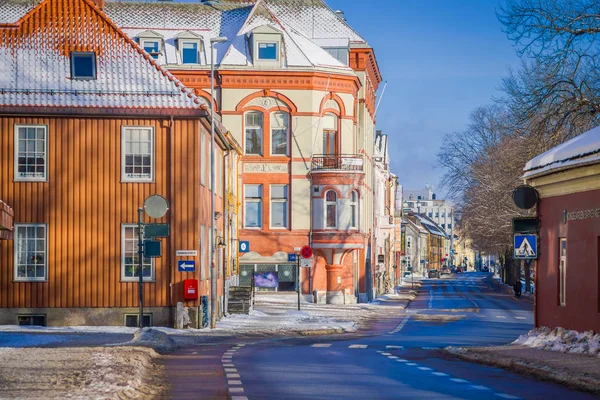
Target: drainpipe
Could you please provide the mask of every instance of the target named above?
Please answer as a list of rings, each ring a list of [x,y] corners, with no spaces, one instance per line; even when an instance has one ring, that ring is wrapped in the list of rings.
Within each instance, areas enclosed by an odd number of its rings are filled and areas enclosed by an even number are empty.
[[[169,159],[167,164],[169,169],[168,176],[167,174],[169,180],[168,185],[170,211],[168,214],[169,225],[173,228],[174,202],[174,192],[173,183],[174,179],[173,156],[173,131],[174,117],[170,115],[169,126],[168,155]],[[174,322],[173,307],[173,272],[174,250],[174,241],[172,235],[169,238],[169,308],[169,320],[170,326],[175,326]]]

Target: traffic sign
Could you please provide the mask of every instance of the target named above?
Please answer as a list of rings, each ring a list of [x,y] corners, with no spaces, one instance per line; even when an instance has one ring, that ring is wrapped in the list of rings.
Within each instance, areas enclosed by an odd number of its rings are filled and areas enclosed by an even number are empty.
[[[143,256],[146,258],[157,258],[161,256],[161,243],[160,241],[148,240],[144,240],[143,243]]]
[[[194,272],[196,268],[195,267],[195,260],[178,260],[178,271],[183,272]]]
[[[296,254],[292,253],[288,253],[288,262],[296,262]]]
[[[313,253],[313,251],[311,247],[309,246],[304,246],[300,249],[300,253],[301,257],[307,259],[312,257]]]
[[[166,223],[157,223],[155,224],[145,224],[144,229],[144,236],[147,238],[166,237],[170,237],[170,224]]]
[[[514,259],[537,259],[537,236],[532,234],[514,234]]]
[[[239,252],[241,253],[245,253],[250,251],[249,241],[239,241]]]
[[[306,267],[310,268],[312,265],[312,258],[301,258],[300,263],[300,267]]]

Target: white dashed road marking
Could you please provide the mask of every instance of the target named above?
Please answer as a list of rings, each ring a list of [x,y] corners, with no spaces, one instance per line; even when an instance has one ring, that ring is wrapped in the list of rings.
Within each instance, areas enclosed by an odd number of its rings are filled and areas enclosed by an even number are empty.
[[[242,384],[241,380],[229,380],[228,383],[228,385],[240,385]]]
[[[522,320],[526,319],[526,317],[514,317],[517,319],[521,319]]]
[[[410,315],[407,315],[395,329],[387,333],[390,334],[394,334],[402,330],[408,321],[410,317]]]
[[[495,393],[496,396],[501,397],[507,399],[520,399],[519,397],[507,394],[497,393]]]
[[[329,343],[316,343],[311,346],[311,347],[326,348],[331,346],[333,344]]]
[[[438,347],[422,347],[422,349],[427,350],[436,350],[440,348]]]
[[[411,366],[416,366],[419,364],[413,363],[406,363],[406,365]]]
[[[480,390],[492,390],[487,387],[478,385],[471,385],[472,388]]]
[[[386,345],[386,350],[395,349],[403,349],[403,346],[393,345]]]
[[[348,348],[353,349],[364,349],[368,347],[367,345],[354,344],[349,346],[348,347]]]
[[[231,400],[247,400],[249,399],[245,396],[233,396],[232,395]]]
[[[240,375],[235,373],[231,373],[233,374],[226,374],[226,376],[228,379],[239,378],[240,378]]]
[[[229,392],[232,393],[240,393],[244,391],[244,389],[240,387],[231,387],[230,389],[229,387]]]
[[[506,319],[506,316],[503,316],[497,315],[496,318]]]
[[[227,374],[229,372],[233,373],[237,373],[237,369],[235,368],[224,368],[224,370]]]
[[[396,361],[404,363],[406,363],[409,361],[405,359],[397,359]]]
[[[433,372],[431,373],[437,376],[449,376],[448,374],[441,372]]]
[[[433,369],[426,367],[418,367],[419,370],[430,371]]]
[[[429,307],[427,308],[433,308],[433,291],[430,287],[430,292]]]
[[[223,368],[224,367],[234,368],[235,367],[234,364],[229,364],[229,363],[227,364],[223,364]]]
[[[388,356],[389,359],[397,359],[400,357],[394,356]]]
[[[459,383],[470,383],[466,380],[457,378],[452,378],[449,380]]]
[[[385,356],[391,356],[391,353],[385,352],[380,353]]]

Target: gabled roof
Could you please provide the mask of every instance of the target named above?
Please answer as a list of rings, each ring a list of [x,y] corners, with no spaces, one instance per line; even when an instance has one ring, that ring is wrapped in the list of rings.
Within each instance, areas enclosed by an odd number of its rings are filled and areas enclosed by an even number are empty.
[[[311,39],[330,39],[337,43],[365,43],[362,39],[337,15],[320,0],[288,0],[222,1],[209,4],[126,0],[128,1],[108,1],[105,6],[105,11],[129,36],[134,38],[142,31],[150,29],[157,31],[165,37],[165,57],[159,60],[162,64],[172,65],[177,63],[175,42],[173,39],[183,30],[198,33],[204,38],[204,49],[210,49],[210,38],[224,36],[228,38],[227,42],[215,44],[216,54],[215,65],[252,66],[253,62],[249,41],[251,33],[256,29],[270,29],[281,33],[285,50],[284,67],[317,67],[332,68],[350,73],[352,69],[340,62]],[[211,54],[205,51],[200,60],[201,64],[209,65]],[[310,25],[306,26],[306,15],[309,15]]]
[[[600,125],[547,151],[530,160],[524,167],[524,174],[523,178],[529,178],[535,176],[539,176],[562,170],[590,164],[600,163]]]
[[[16,107],[69,107],[127,109],[136,108],[196,110],[204,106],[204,101],[180,83],[173,75],[156,64],[140,47],[122,32],[89,0],[43,0],[13,23],[13,27],[0,27],[0,107],[12,109]],[[89,80],[71,79],[70,52],[95,52],[97,79]],[[23,0],[0,0],[0,15],[5,15],[15,8],[14,4],[21,4]],[[14,12],[8,19],[14,20]]]
[[[414,214],[414,215],[419,221],[422,227],[426,229],[432,234],[439,236],[443,236],[443,237],[447,238],[447,236],[444,230],[437,224],[432,220],[422,214]]]

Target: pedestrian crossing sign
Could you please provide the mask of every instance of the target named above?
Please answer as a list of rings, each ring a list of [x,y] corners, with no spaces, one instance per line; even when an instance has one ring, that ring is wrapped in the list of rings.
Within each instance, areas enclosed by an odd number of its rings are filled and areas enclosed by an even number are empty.
[[[514,259],[537,259],[538,252],[537,249],[537,235],[529,234],[514,234]]]

